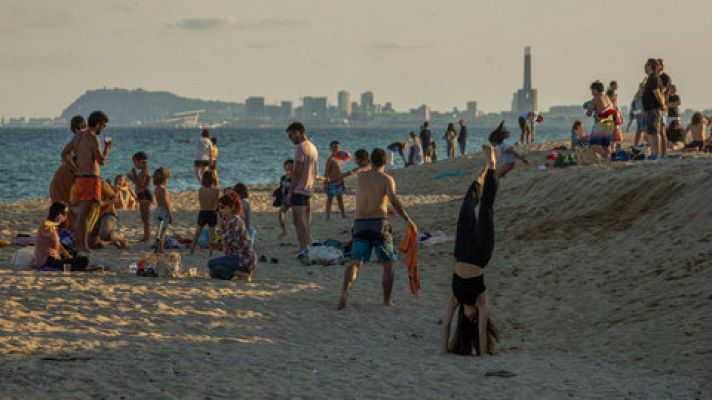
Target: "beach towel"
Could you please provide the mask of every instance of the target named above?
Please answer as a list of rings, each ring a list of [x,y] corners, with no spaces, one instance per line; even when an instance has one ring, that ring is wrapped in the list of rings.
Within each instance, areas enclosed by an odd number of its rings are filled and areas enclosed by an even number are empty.
[[[460,177],[465,176],[465,172],[456,171],[452,171],[454,172],[445,172],[431,177],[431,179],[435,180],[439,180],[448,177]]]
[[[414,296],[418,297],[420,288],[421,286],[417,268],[418,248],[418,236],[416,231],[409,227],[406,232],[404,237],[398,247],[399,251],[406,254],[406,264],[408,271],[410,288]]]

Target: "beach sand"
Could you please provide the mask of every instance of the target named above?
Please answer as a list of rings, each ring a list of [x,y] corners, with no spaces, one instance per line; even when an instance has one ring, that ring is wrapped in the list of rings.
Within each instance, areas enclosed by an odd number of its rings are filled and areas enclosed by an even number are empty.
[[[531,166],[519,165],[501,184],[496,203],[496,248],[485,277],[495,317],[504,331],[499,354],[492,357],[465,357],[440,354],[440,318],[450,291],[453,243],[421,248],[419,268],[423,285],[420,298],[411,296],[403,263],[397,265],[393,308],[382,307],[380,266],[371,264],[362,269],[345,310],[335,311],[344,270],[343,266],[303,266],[295,259],[296,241],[291,223],[288,236],[281,241],[269,186],[252,188],[253,223],[259,231],[258,254],[280,259],[278,264],[260,263],[252,283],[216,281],[206,277],[207,250],[195,256],[183,255],[183,267],[199,266],[201,278],[142,278],[126,275],[126,265],[148,251],[145,245],[134,244],[128,252],[114,249],[94,251],[92,260],[110,266],[111,272],[68,275],[17,270],[9,266],[14,248],[0,248],[0,398],[417,398],[548,398],[712,398],[712,227],[709,222],[712,211],[712,159],[703,158],[574,167],[544,172],[537,170],[552,143],[527,148]],[[463,193],[483,163],[479,154],[393,172],[400,196],[422,232],[453,231]],[[33,233],[46,211],[49,202],[36,200],[0,204],[0,237],[9,238],[15,233]],[[345,199],[350,218],[324,221],[324,194],[319,194],[314,205],[313,238],[348,240],[354,199],[350,188]],[[197,213],[195,192],[174,194],[177,232],[191,237]],[[139,238],[140,221],[137,211],[120,211],[121,231],[131,239]],[[466,172],[466,176],[432,180],[433,175],[456,171]],[[395,237],[403,236],[404,222],[394,219]]]

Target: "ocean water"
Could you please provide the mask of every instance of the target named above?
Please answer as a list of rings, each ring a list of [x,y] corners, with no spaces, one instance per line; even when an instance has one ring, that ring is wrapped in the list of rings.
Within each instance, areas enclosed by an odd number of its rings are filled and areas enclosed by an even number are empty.
[[[0,201],[8,201],[48,197],[48,187],[54,173],[60,163],[62,144],[69,131],[62,129],[26,129],[0,128],[3,150],[0,154]],[[135,128],[113,128],[109,126],[104,132],[112,137],[114,144],[109,160],[102,170],[102,176],[112,180],[118,174],[125,174],[133,167],[131,156],[138,151],[145,151],[149,156],[149,166],[152,170],[159,167],[167,167],[173,174],[168,186],[171,191],[195,190],[200,187],[194,176],[193,163],[194,146],[179,141],[197,137],[200,131],[195,129]],[[231,185],[241,181],[249,184],[277,182],[283,173],[282,166],[283,161],[293,156],[294,146],[283,129],[271,128],[241,129],[226,128],[212,130],[212,135],[217,137],[220,151],[218,166],[222,185]],[[308,130],[308,134],[320,153],[321,173],[329,153],[329,143],[333,140],[339,140],[343,148],[353,153],[358,148],[372,149],[376,147],[384,148],[394,141],[407,139],[409,130],[394,128],[330,128]],[[468,152],[477,151],[493,127],[468,127]],[[548,127],[543,125],[537,128],[537,141],[569,138],[567,128]],[[445,158],[445,145],[442,136],[446,127],[435,126],[432,130],[434,138],[438,140],[439,159]],[[518,137],[518,127],[511,127],[513,143]],[[345,169],[354,167],[353,161],[344,164]],[[402,167],[402,162],[397,158],[396,167]]]

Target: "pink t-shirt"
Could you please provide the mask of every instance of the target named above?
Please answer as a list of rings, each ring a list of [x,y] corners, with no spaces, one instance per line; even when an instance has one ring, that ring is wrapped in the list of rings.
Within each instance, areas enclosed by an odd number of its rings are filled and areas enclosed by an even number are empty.
[[[43,266],[46,262],[49,256],[51,256],[56,259],[61,259],[60,251],[61,245],[56,229],[51,229],[51,232],[48,232],[49,237],[42,234],[39,232],[45,229],[43,224],[39,229],[36,237],[35,256],[35,262],[36,266]]]
[[[313,195],[315,179],[318,173],[318,153],[316,148],[309,140],[305,140],[296,146],[294,158],[295,163],[301,163],[304,169],[299,182],[291,182],[295,185],[294,189],[294,193],[309,196]]]

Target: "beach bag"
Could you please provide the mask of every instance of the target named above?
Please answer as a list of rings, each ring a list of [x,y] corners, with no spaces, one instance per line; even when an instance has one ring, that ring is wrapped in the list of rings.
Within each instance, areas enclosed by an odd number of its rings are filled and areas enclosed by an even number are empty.
[[[344,259],[343,252],[335,247],[319,245],[312,245],[307,247],[305,252],[305,256],[302,261],[307,264],[334,265],[340,264]]]
[[[27,268],[32,267],[35,263],[34,261],[35,251],[34,247],[25,247],[18,250],[12,255],[11,262],[15,267],[22,268]]]

